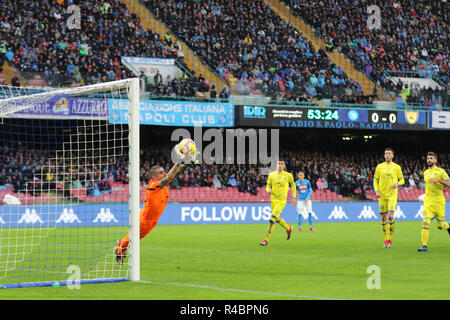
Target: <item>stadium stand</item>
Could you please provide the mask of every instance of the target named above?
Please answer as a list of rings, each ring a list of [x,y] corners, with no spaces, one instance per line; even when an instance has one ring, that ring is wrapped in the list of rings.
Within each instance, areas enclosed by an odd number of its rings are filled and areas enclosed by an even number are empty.
[[[384,87],[390,89],[391,83],[385,74],[385,70],[396,71],[416,71],[423,77],[437,76],[441,82],[449,86],[449,47],[445,44],[448,40],[449,28],[448,16],[449,8],[448,2],[439,0],[421,1],[398,0],[394,1],[383,0],[372,3],[365,1],[348,1],[344,0],[320,1],[283,0],[292,10],[295,14],[303,19],[315,29],[325,41],[341,51],[370,76],[380,83]],[[379,5],[381,16],[381,28],[370,30],[365,22],[369,17],[366,8],[372,4]]]
[[[277,100],[290,100],[307,101],[324,98],[339,99],[348,102],[367,102],[371,98],[362,95],[360,85],[349,78],[341,68],[331,62],[323,50],[315,51],[311,43],[300,33],[278,16],[261,0],[248,2],[239,0],[227,2],[216,2],[207,0],[195,1],[164,1],[144,0],[145,5],[180,38],[185,42],[232,86],[236,85],[248,87],[248,93],[265,95]]]
[[[48,190],[48,184],[55,184],[51,189],[66,191],[64,197],[71,197],[82,202],[126,202],[129,196],[126,187],[128,180],[123,161],[116,159],[98,170],[103,174],[85,180],[84,176],[94,171],[88,163],[75,167],[63,166],[67,170],[49,171],[45,169],[48,165],[45,161],[51,155],[37,150],[21,150],[20,146],[15,150],[3,150],[0,145],[1,164],[0,169],[0,201],[7,194],[13,195],[24,203],[58,202],[58,197],[53,194],[41,194],[41,190]],[[280,155],[286,160],[287,170],[294,173],[304,171],[306,176],[311,182],[313,188],[312,201],[346,201],[350,199],[369,200],[377,200],[373,191],[373,174],[378,160],[376,155],[366,153],[362,154],[334,154],[327,152],[295,151],[285,151]],[[269,197],[265,191],[266,177],[259,174],[257,165],[209,165],[203,164],[192,167],[183,175],[174,181],[171,185],[170,201],[181,202],[212,202],[216,201],[235,202],[268,201]],[[395,161],[402,166],[406,184],[400,189],[399,200],[417,200],[419,195],[424,194],[423,167],[424,162],[419,155],[399,155]],[[165,148],[145,148],[141,155],[141,201],[145,194],[145,186],[149,179],[148,172],[152,165],[159,165],[167,170],[171,167],[170,153]],[[450,158],[447,154],[440,159],[441,166],[448,167]],[[83,185],[77,181],[93,181],[92,185]],[[444,194],[450,200],[450,193],[448,189]]]
[[[175,58],[190,73],[183,63],[182,56],[177,54],[179,49],[177,43],[170,43],[161,35],[144,29],[135,15],[130,14],[126,6],[119,1],[87,1],[79,3],[82,14],[83,30],[68,30],[65,22],[70,15],[64,3],[35,1],[9,1],[0,2],[0,62],[5,61],[12,65],[31,86],[72,86],[111,81],[131,77],[132,75],[121,62],[121,56],[139,56],[165,58]],[[156,79],[149,81],[147,88],[152,94],[159,95],[176,96],[180,95],[193,96],[196,91],[205,89],[204,82],[197,77],[191,77],[184,73],[183,78],[170,80],[168,85]],[[15,10],[18,6],[24,10]]]

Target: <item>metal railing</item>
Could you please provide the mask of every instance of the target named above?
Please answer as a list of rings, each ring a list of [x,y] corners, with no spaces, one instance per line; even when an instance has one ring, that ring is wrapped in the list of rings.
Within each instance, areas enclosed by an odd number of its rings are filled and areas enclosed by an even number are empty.
[[[290,107],[307,108],[312,107],[358,109],[380,109],[390,111],[402,111],[406,110],[415,111],[429,111],[433,108],[424,105],[411,103],[409,104],[401,104],[394,102],[389,103],[387,102],[383,103],[363,104],[338,102],[338,101],[332,99],[319,101],[305,102],[277,100],[270,100],[264,103],[245,103],[243,100],[235,101],[232,95],[229,99],[223,99],[217,98],[213,99],[204,97],[173,97],[153,95],[147,95],[145,94],[141,96],[141,100],[180,101],[222,103],[232,103],[236,105],[242,105],[265,106],[275,107],[279,106],[286,107]],[[450,111],[450,106],[448,106],[438,108],[443,111]]]
[[[442,81],[439,77],[437,72],[434,70],[427,69],[425,70],[413,71],[391,70],[385,70],[384,73],[387,77],[397,77],[412,78],[431,79],[438,83],[438,85],[444,88],[448,88],[448,85]]]

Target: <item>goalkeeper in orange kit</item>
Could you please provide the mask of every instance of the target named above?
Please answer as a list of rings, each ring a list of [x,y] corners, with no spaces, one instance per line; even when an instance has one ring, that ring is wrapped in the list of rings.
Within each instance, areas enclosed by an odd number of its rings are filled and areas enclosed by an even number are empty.
[[[150,180],[146,188],[144,206],[140,213],[140,239],[146,236],[154,228],[165,209],[169,198],[169,184],[177,177],[187,169],[188,164],[181,164],[182,160],[191,164],[194,160],[195,155],[185,155],[181,154],[176,145],[175,150],[179,158],[176,164],[166,173],[162,167],[157,165],[152,167],[149,172],[150,176]],[[129,244],[129,235],[127,235],[121,240],[119,240],[116,249],[116,259],[119,264],[123,264]]]

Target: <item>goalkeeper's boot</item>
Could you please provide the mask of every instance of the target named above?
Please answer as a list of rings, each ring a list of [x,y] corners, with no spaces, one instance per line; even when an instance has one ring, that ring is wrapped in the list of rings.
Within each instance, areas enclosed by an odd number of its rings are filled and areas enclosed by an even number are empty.
[[[117,243],[117,247],[115,251],[116,255],[116,261],[121,265],[123,264],[126,257],[126,249],[120,247],[120,239]]]
[[[268,241],[265,239],[259,243],[261,244],[259,245],[263,246],[267,246],[268,245]]]
[[[291,225],[290,228],[286,231],[287,233],[287,240],[289,240],[291,236],[292,230],[293,232],[293,228]]]
[[[418,247],[418,252],[427,252],[428,250],[427,246],[423,246],[419,248]]]

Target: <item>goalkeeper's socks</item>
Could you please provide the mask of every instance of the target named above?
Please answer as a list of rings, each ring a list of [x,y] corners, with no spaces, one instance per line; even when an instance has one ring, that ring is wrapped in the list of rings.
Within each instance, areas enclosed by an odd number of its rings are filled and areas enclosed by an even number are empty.
[[[312,218],[312,213],[309,213],[308,216],[308,222],[310,226],[311,228],[313,223]]]

